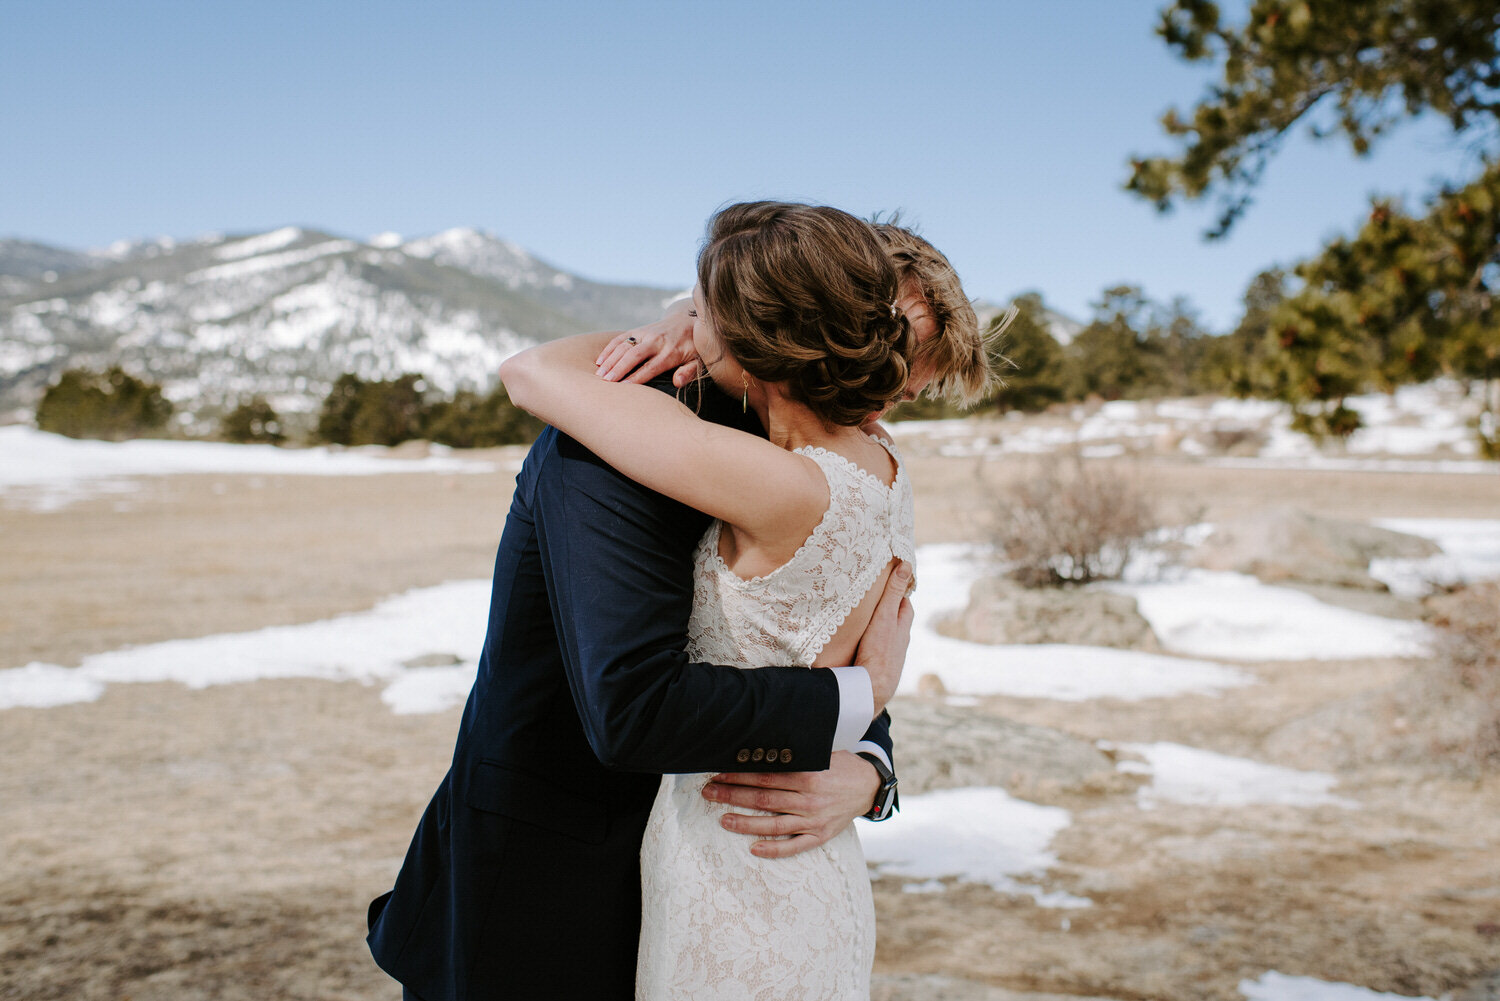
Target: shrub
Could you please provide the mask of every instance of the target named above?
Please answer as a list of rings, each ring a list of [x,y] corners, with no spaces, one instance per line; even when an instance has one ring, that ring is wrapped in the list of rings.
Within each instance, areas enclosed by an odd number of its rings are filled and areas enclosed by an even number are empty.
[[[1007,562],[1006,573],[1027,587],[1058,586],[1119,578],[1130,558],[1148,534],[1162,527],[1157,505],[1136,482],[1111,467],[1073,457],[1066,459],[1051,457],[1038,463],[1034,474],[1009,487],[999,498],[995,543]]]
[[[429,414],[428,436],[432,441],[460,448],[485,447],[512,444],[525,444],[534,440],[544,427],[543,423],[511,402],[503,386],[498,385],[484,398],[469,390],[459,390],[452,400],[435,404]]]
[[[317,435],[321,441],[347,446],[372,444],[394,445],[423,435],[427,406],[424,396],[425,386],[421,375],[408,373],[394,380],[366,382],[351,374],[340,375],[323,403],[317,427]]]
[[[243,402],[221,419],[219,433],[224,440],[239,443],[257,443],[282,444],[286,439],[279,415],[263,397],[257,396],[247,402]]]
[[[173,406],[164,396],[160,386],[131,376],[117,365],[100,374],[84,369],[70,369],[64,372],[57,383],[49,387],[38,406],[36,416],[38,427],[42,430],[77,438],[120,440],[152,433],[163,428],[173,413]]]

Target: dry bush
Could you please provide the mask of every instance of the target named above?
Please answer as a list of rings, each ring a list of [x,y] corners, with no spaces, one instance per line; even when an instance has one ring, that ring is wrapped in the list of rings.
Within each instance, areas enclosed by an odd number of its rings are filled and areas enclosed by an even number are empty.
[[[1449,745],[1437,750],[1472,759],[1478,766],[1492,768],[1500,765],[1500,582],[1467,587],[1428,602],[1428,620],[1441,631],[1433,653],[1440,672],[1432,680],[1447,689],[1456,708],[1461,708],[1467,733],[1442,742]]]
[[[1210,443],[1213,449],[1220,453],[1228,453],[1234,451],[1257,451],[1267,443],[1269,436],[1264,430],[1246,427],[1215,427],[1209,433]]]
[[[1006,574],[1027,587],[1048,587],[1119,578],[1132,554],[1140,547],[1145,537],[1163,525],[1156,501],[1137,482],[1114,465],[1074,457],[1050,457],[1037,463],[1033,473],[1008,487],[999,499],[995,535],[996,546],[1007,562]]]

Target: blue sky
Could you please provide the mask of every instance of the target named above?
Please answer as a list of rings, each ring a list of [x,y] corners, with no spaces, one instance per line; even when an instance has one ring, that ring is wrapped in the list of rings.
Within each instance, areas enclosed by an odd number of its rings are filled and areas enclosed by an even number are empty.
[[[390,229],[411,237],[465,224],[490,230],[569,270],[609,281],[686,284],[705,218],[724,202],[769,196],[827,202],[860,214],[898,208],[953,260],[972,295],[993,299],[1036,288],[1058,309],[1084,319],[1102,287],[1131,281],[1161,300],[1186,295],[1214,328],[1232,325],[1245,284],[1261,268],[1310,254],[1328,236],[1357,226],[1371,192],[1418,195],[1437,177],[1463,177],[1467,159],[1439,122],[1407,125],[1362,162],[1340,141],[1292,140],[1259,191],[1255,207],[1227,241],[1203,243],[1208,207],[1163,216],[1121,190],[1130,155],[1170,149],[1156,121],[1169,104],[1189,105],[1210,77],[1205,69],[1176,62],[1152,32],[1159,0],[764,2],[335,2],[175,3],[0,0],[0,233],[80,248],[145,236],[257,231],[297,222],[360,238]]]

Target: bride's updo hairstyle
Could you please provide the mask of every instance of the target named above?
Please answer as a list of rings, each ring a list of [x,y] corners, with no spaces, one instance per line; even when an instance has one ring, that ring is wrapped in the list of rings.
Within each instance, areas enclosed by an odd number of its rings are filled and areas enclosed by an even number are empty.
[[[755,379],[783,385],[789,397],[806,405],[828,425],[859,426],[904,393],[914,341],[908,322],[895,305],[899,278],[872,226],[832,207],[776,202],[755,202],[730,205],[711,217],[705,244],[698,257],[698,278],[707,314],[727,351]]]

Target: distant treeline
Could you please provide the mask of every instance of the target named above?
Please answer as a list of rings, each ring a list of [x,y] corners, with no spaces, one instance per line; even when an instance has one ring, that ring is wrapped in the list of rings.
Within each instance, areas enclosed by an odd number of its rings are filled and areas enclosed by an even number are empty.
[[[395,445],[407,440],[422,439],[460,448],[530,443],[542,429],[542,423],[513,405],[501,384],[487,394],[462,389],[450,396],[431,391],[420,374],[406,374],[392,380],[364,380],[350,373],[339,377],[324,400],[316,424],[307,436],[309,444],[366,445]],[[79,438],[122,439],[165,435],[174,408],[158,386],[113,367],[101,374],[82,369],[69,369],[46,391],[37,409],[37,425],[42,430]],[[216,438],[229,442],[284,444],[290,439],[284,420],[263,396],[256,396],[240,403],[221,417]]]
[[[892,415],[894,419],[929,418],[990,411],[1040,412],[1052,405],[1090,400],[1138,399],[1206,394],[1258,395],[1250,371],[1258,333],[1249,322],[1227,336],[1214,336],[1205,331],[1183,299],[1166,305],[1151,301],[1135,286],[1121,286],[1105,290],[1090,322],[1064,344],[1053,335],[1042,298],[1033,292],[1016,298],[1017,315],[1003,334],[996,334],[992,320],[989,342],[990,362],[1004,383],[987,399],[968,411],[959,411],[938,401],[920,400],[903,405]],[[1279,296],[1278,276],[1265,274],[1258,280],[1259,294]]]
[[[1018,315],[1003,335],[991,334],[990,359],[1005,383],[969,413],[1046,410],[1050,406],[1094,399],[1143,399],[1208,394],[1281,400],[1292,407],[1294,428],[1315,436],[1347,436],[1359,427],[1359,414],[1345,406],[1344,396],[1445,376],[1486,382],[1485,409],[1475,430],[1482,456],[1500,459],[1500,358],[1475,345],[1492,331],[1444,332],[1420,346],[1378,337],[1373,322],[1339,324],[1317,312],[1305,278],[1271,270],[1256,277],[1245,294],[1243,315],[1234,331],[1216,337],[1203,328],[1184,299],[1165,304],[1152,301],[1133,285],[1105,289],[1092,319],[1065,344],[1054,337],[1041,296],[1027,293],[1016,300]],[[486,394],[462,389],[450,396],[437,393],[417,373],[386,380],[365,380],[348,373],[337,380],[323,402],[315,424],[295,436],[310,443],[391,445],[423,438],[461,449],[533,441],[543,425],[511,403],[501,384]],[[45,393],[36,415],[40,428],[72,436],[116,439],[163,433],[174,410],[159,387],[114,368],[102,374],[70,369]],[[290,437],[285,421],[263,397],[243,401],[219,420],[218,435],[222,440],[282,444]],[[891,415],[894,420],[956,416],[962,413],[943,403],[925,399],[902,405]]]
[[[1233,331],[1215,337],[1203,329],[1183,299],[1166,305],[1149,300],[1133,285],[1104,290],[1091,321],[1065,345],[1051,334],[1040,295],[1026,294],[1015,300],[1020,313],[1002,336],[992,337],[989,353],[1005,385],[971,411],[1041,411],[1052,405],[1090,399],[1137,399],[1208,394],[1281,400],[1292,407],[1294,428],[1314,436],[1347,436],[1360,426],[1358,414],[1344,404],[1346,396],[1429,380],[1440,375],[1485,383],[1485,408],[1475,431],[1483,456],[1500,459],[1500,356],[1479,344],[1494,331],[1463,328],[1432,332],[1423,344],[1382,337],[1371,315],[1346,323],[1320,312],[1322,290],[1314,292],[1308,275],[1269,271],[1256,276],[1245,293],[1241,319]],[[921,400],[901,406],[893,419],[953,416],[959,412],[936,401]]]

